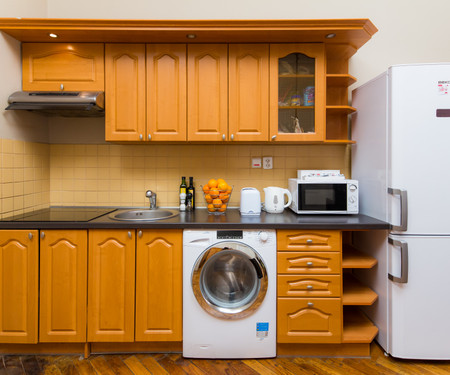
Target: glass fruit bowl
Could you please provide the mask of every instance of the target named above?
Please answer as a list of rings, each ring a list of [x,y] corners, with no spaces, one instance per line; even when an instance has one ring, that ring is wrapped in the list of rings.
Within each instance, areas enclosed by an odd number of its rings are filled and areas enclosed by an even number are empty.
[[[204,198],[207,206],[206,206],[209,214],[213,214],[217,215],[225,213],[227,209],[228,203],[230,199],[233,188],[229,185],[227,190],[220,190],[217,188],[204,188],[204,186],[201,186],[203,191]]]

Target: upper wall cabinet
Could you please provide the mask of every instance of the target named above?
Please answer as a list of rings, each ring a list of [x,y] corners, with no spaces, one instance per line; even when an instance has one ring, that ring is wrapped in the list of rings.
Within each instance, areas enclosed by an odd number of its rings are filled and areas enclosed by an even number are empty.
[[[325,68],[325,51],[324,44],[271,44],[270,49],[270,134],[272,141],[323,141],[325,136],[326,73]]]
[[[104,43],[22,43],[22,87],[24,91],[104,91]]]

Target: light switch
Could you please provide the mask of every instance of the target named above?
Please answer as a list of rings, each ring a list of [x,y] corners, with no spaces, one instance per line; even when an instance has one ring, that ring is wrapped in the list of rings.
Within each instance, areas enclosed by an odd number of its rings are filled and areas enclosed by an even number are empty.
[[[255,157],[251,159],[252,163],[252,168],[261,168],[262,164],[261,162],[261,158],[259,157]]]

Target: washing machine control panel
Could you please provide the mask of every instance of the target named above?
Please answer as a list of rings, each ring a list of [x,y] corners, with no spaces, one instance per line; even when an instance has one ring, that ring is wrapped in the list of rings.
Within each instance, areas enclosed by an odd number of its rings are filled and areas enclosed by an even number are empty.
[[[232,239],[243,239],[243,231],[241,230],[218,230],[217,233],[217,238],[218,240],[222,240],[227,239],[225,240]]]

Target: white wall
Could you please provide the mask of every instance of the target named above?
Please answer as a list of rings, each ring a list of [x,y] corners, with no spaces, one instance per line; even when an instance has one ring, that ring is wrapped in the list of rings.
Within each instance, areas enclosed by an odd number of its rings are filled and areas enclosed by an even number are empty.
[[[82,0],[47,0],[48,8],[48,17],[54,18],[147,19],[302,19],[369,18],[379,30],[372,40],[362,47],[351,60],[350,71],[358,80],[354,87],[367,81],[387,69],[390,65],[406,63],[433,62],[450,61],[450,50],[448,42],[450,38],[450,23],[447,18],[450,13],[450,0],[419,1],[415,0],[379,0],[375,1],[353,0],[285,0],[281,1],[267,0],[232,0],[222,1],[200,0]]]

